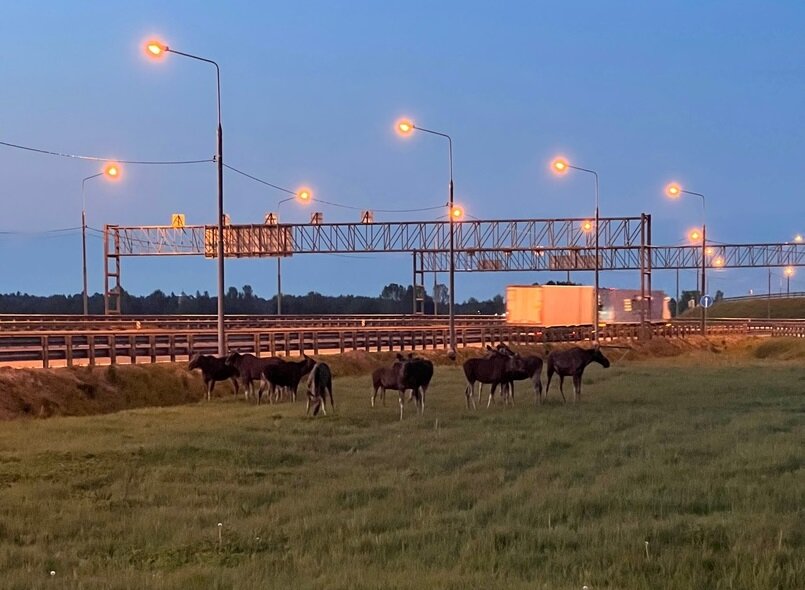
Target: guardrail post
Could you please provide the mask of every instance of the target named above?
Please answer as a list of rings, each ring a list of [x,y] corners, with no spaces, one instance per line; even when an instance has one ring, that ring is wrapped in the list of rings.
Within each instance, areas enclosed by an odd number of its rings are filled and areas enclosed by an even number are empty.
[[[259,332],[254,334],[254,351],[255,356],[259,358],[261,356],[260,343],[260,334]]]
[[[88,361],[90,366],[94,366],[96,363],[95,352],[95,336],[91,333],[88,337]]]
[[[65,338],[66,352],[66,362],[68,367],[73,367],[73,349],[72,336],[68,334]]]
[[[43,352],[42,355],[43,368],[49,368],[49,337],[44,335],[41,339]]]
[[[109,350],[110,365],[116,365],[116,358],[117,354],[116,347],[116,336],[112,334],[107,336],[107,342]]]
[[[298,334],[298,344],[299,356],[303,356],[305,352],[304,334],[301,330]]]
[[[275,356],[276,349],[275,342],[275,335],[273,332],[269,333],[269,352],[270,356]]]
[[[129,352],[130,360],[131,364],[136,364],[136,338],[133,334],[129,338]]]
[[[313,345],[314,355],[318,355],[319,353],[318,337],[318,333],[317,331],[313,331]]]
[[[171,363],[176,361],[176,356],[175,335],[171,333],[169,336],[169,354]]]
[[[156,363],[157,358],[156,351],[156,336],[152,334],[153,335],[149,335],[149,354],[151,364]]]

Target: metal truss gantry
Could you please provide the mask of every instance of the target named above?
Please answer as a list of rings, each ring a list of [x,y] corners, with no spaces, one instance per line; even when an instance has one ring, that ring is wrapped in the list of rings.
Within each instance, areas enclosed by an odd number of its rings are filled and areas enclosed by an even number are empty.
[[[449,271],[449,221],[421,221],[417,222],[254,225],[229,225],[224,228],[224,256],[237,258],[290,256],[298,254],[409,252],[413,255],[414,312],[422,312],[425,273]],[[590,271],[595,269],[595,234],[590,220],[581,218],[556,219],[478,220],[455,222],[455,259],[457,272],[546,271]],[[218,235],[215,226],[133,226],[105,225],[104,232],[106,313],[120,313],[121,261],[122,257],[160,256],[201,256],[215,258]],[[696,246],[653,246],[651,239],[651,215],[643,214],[636,217],[600,218],[599,269],[604,270],[640,270],[641,292],[651,293],[651,271],[661,269],[700,269],[701,249]],[[710,268],[731,268],[805,266],[805,244],[779,244],[714,244],[708,247],[707,263]]]

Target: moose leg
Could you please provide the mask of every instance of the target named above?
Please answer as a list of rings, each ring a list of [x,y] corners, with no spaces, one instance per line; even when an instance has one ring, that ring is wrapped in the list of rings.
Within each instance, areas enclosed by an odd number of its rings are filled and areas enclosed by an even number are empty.
[[[563,387],[564,375],[560,374],[559,376],[560,380],[560,392],[562,396],[563,402],[564,403],[566,403],[566,399],[563,392]]]
[[[542,386],[541,379],[538,374],[533,381],[534,390],[536,399],[537,399],[537,403],[541,405],[543,400],[542,399],[542,395],[543,391]]]
[[[549,388],[550,388],[551,379],[552,379],[554,372],[553,366],[549,366],[547,372],[547,382],[545,390],[545,397],[547,398]]]
[[[468,409],[474,408],[475,403],[474,394],[474,389],[469,382],[465,387],[465,398],[466,404]],[[470,405],[472,401],[472,406]]]
[[[326,389],[326,393],[329,394],[331,409],[334,414],[335,410],[334,401],[333,399],[332,386],[331,386]],[[326,396],[325,398],[325,404],[326,402]]]
[[[215,383],[215,381],[211,379],[212,380],[210,380],[206,382],[207,390],[207,401],[210,401],[211,397],[211,393],[214,387]]]
[[[400,418],[400,422],[401,421],[403,420],[404,408],[405,394],[405,390],[400,390],[399,393]]]
[[[507,386],[508,386],[508,393],[512,407],[513,407],[515,402],[514,393],[514,381],[510,381]]]
[[[420,411],[421,415],[424,415],[425,403],[425,391],[424,387],[420,387],[419,390],[419,397]]]
[[[581,374],[576,374],[573,376],[574,394],[574,403],[581,397],[581,386],[582,378]]]
[[[231,377],[230,379],[233,385],[234,395],[236,398],[239,392],[239,384],[236,378],[235,377]]]
[[[488,397],[487,410],[490,406],[497,387],[497,383],[493,383],[490,387],[490,392]]]

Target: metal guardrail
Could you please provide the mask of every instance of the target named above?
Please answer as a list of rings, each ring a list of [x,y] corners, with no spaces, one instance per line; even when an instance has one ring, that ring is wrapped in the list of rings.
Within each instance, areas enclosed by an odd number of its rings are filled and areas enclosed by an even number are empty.
[[[757,300],[761,301],[771,299],[794,299],[805,298],[805,291],[801,292],[781,293],[771,293],[752,295],[725,297],[720,300],[725,302],[734,301],[753,301]]]
[[[111,364],[186,360],[195,353],[214,354],[217,350],[217,337],[215,329],[189,330],[144,329],[137,331],[98,330],[89,332],[63,331],[39,331],[0,332],[0,364],[16,364],[25,363],[46,368],[56,365],[96,364],[100,361]],[[448,325],[442,323],[432,325],[386,326],[243,328],[230,330],[227,335],[228,349],[264,356],[356,351],[447,349]],[[556,342],[583,342],[592,340],[592,326],[542,328],[531,326],[517,326],[495,322],[456,327],[458,347],[481,346],[502,341],[517,345]],[[730,320],[710,322],[707,335],[759,335],[805,337],[805,321],[765,321]],[[680,322],[647,326],[653,337],[682,338],[699,334],[699,322]],[[619,324],[602,327],[600,335],[603,343],[638,340],[643,335],[639,324]]]
[[[216,329],[215,315],[128,315],[124,316],[104,315],[85,316],[72,314],[50,315],[0,314],[0,333],[18,331],[76,331],[166,329],[183,330]],[[363,314],[349,315],[334,314],[330,315],[227,315],[226,326],[228,330],[244,328],[344,327],[430,325],[447,323],[447,316],[404,314]],[[505,321],[504,316],[486,315],[457,315],[456,326],[501,323]]]

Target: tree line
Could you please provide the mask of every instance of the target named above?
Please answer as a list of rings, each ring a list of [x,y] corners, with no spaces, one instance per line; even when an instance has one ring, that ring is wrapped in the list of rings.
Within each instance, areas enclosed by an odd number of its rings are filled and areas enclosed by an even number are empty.
[[[409,314],[413,312],[413,286],[392,283],[385,286],[378,297],[351,295],[328,296],[312,291],[304,295],[282,295],[282,314]],[[121,295],[121,308],[125,314],[140,315],[197,314],[215,314],[217,310],[217,297],[210,295],[207,291],[190,294],[184,292],[167,294],[159,289],[150,294],[139,296],[123,291]],[[40,296],[18,293],[0,294],[0,313],[11,314],[81,314],[83,310],[82,294]],[[244,285],[240,290],[231,286],[225,296],[225,310],[231,314],[274,315],[277,311],[277,296],[266,299],[256,295],[250,285]],[[505,302],[500,294],[488,300],[469,299],[455,305],[457,314],[502,314],[505,310]],[[438,312],[447,314],[448,291],[446,285],[436,285]],[[104,314],[103,294],[93,294],[89,299],[89,314]],[[434,302],[430,294],[424,293],[424,313],[433,314]]]

